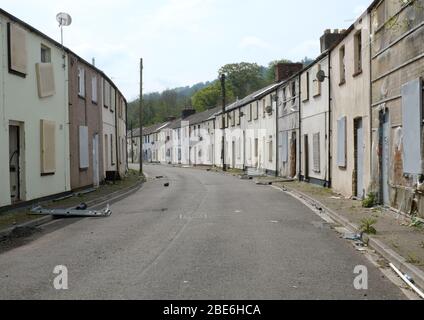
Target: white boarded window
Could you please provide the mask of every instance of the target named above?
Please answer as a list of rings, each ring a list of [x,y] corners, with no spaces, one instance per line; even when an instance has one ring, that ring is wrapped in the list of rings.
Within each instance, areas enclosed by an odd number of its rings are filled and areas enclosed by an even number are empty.
[[[39,98],[43,98],[55,95],[55,86],[53,66],[51,63],[37,63],[36,66],[36,73],[38,92]]]
[[[98,89],[97,78],[98,77],[94,76],[92,78],[92,102],[97,103],[98,101],[98,95],[97,93]]]
[[[44,175],[54,174],[56,170],[55,143],[56,132],[55,131],[55,122],[47,120],[40,120],[41,134],[41,174]]]
[[[9,22],[8,27],[9,53],[9,71],[22,76],[26,76],[27,72],[27,52],[26,35],[26,31],[15,24],[10,24]]]
[[[104,81],[104,106],[108,108],[109,106],[110,108],[110,99],[111,101],[110,92],[110,84],[106,81]]]
[[[309,100],[309,72],[308,72],[301,74],[301,95],[302,101],[306,101]]]
[[[402,85],[402,114],[403,136],[403,172],[409,174],[422,174],[422,162],[421,158],[422,150],[421,136],[422,128],[422,83],[421,79],[417,79]]]
[[[83,68],[79,67],[78,70],[78,95],[82,97],[85,97],[85,71]]]
[[[346,167],[346,128],[347,118],[343,117],[337,121],[337,165],[340,167]]]
[[[321,95],[321,82],[317,80],[315,76],[317,75],[320,70],[321,72],[321,65],[319,64],[317,64],[314,69],[315,69],[314,74],[313,96],[316,97]]]
[[[79,164],[80,169],[87,169],[89,166],[89,156],[88,135],[88,127],[86,126],[80,126],[79,129],[79,160],[80,166]]]
[[[280,133],[281,143],[281,160],[283,163],[287,163],[288,161],[288,132],[285,131]]]
[[[272,162],[273,160],[273,140],[271,135],[269,138],[268,147],[269,155],[268,153],[268,158],[269,162]]]
[[[313,135],[313,171],[317,173],[321,172],[320,171],[320,133],[317,133]]]
[[[114,112],[116,108],[116,91],[112,86],[111,88],[111,96],[110,100],[111,98],[110,111],[113,112]]]

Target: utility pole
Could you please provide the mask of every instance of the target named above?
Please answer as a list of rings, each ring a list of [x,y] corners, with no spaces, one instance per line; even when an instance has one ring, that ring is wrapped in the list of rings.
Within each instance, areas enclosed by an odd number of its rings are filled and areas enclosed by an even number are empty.
[[[143,88],[143,60],[141,57],[140,62],[140,87],[139,108],[139,116],[140,136],[139,157],[139,172],[141,176],[143,173],[143,141],[142,118]]]
[[[133,121],[131,121],[130,127],[131,137],[130,135],[131,143],[131,162],[134,163],[134,154],[133,139]]]
[[[222,152],[221,150],[222,155],[222,159],[223,171],[227,171],[225,160],[225,121],[226,101],[226,95],[225,82],[226,78],[225,74],[221,74],[221,81],[222,101]]]

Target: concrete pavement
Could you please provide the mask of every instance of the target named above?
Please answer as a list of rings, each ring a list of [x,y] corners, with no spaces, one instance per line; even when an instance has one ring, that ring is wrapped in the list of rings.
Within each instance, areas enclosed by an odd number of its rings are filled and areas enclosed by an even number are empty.
[[[0,257],[0,299],[219,299],[406,299],[401,291],[364,257],[323,223],[311,210],[294,199],[272,188],[260,186],[222,174],[196,170],[147,165],[144,169],[151,178],[161,175],[165,178],[148,180],[140,191],[112,206],[113,216],[105,219],[88,219],[53,223],[43,227],[42,234],[30,240],[24,245],[2,253]],[[69,272],[69,290],[59,292],[53,288],[53,270],[56,265],[65,265]],[[367,265],[369,274],[369,290],[360,291],[354,289],[354,268],[359,265]],[[164,187],[165,182],[171,183],[169,188]]]

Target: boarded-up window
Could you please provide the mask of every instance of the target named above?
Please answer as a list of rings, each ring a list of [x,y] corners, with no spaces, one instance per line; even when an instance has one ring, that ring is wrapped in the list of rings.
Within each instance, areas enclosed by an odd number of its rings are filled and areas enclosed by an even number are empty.
[[[302,101],[306,101],[309,100],[309,72],[308,72],[301,74],[301,93]]]
[[[17,25],[8,23],[8,33],[9,71],[22,76],[26,76],[27,72],[27,52],[26,35],[26,31]]]
[[[114,165],[115,165],[114,148],[114,141],[112,133],[110,136],[110,144],[111,160],[111,164]]]
[[[273,141],[272,136],[269,137],[268,148],[268,153],[269,151],[268,158],[269,162],[272,162],[273,160]]]
[[[254,112],[253,116],[254,120],[257,120],[259,117],[259,101],[257,101],[254,107]]]
[[[345,46],[342,46],[339,50],[339,64],[340,74],[340,78],[339,80],[340,84],[344,84],[346,80],[346,74],[345,55]]]
[[[314,172],[318,173],[321,171],[320,168],[320,135],[321,134],[317,133],[313,135],[313,168]]]
[[[86,126],[80,126],[79,129],[79,157],[80,169],[87,169],[89,166],[89,156],[88,135],[88,127]]]
[[[79,96],[84,97],[85,97],[85,71],[83,68],[79,67],[78,70],[78,92]]]
[[[321,82],[316,79],[315,78],[317,77],[315,77],[321,69],[321,65],[319,64],[317,64],[314,69],[314,80],[315,79],[313,83],[314,83],[313,88],[313,96],[316,97],[320,95],[321,95]]]
[[[97,85],[97,77],[95,76],[93,77],[92,78],[92,102],[96,103],[98,102]]]
[[[359,73],[362,72],[362,31],[360,30],[355,34],[354,39],[354,71],[355,73]]]
[[[346,124],[347,118],[343,117],[337,121],[337,165],[340,167],[346,167]]]
[[[116,107],[116,90],[113,88],[111,88],[111,98],[110,111],[113,112],[115,111]]]
[[[237,109],[235,113],[236,121],[236,125],[240,125],[241,122],[240,117],[240,109]]]
[[[104,81],[104,106],[108,108],[109,107],[110,107],[111,94],[110,91],[110,84],[106,81]]]
[[[280,133],[281,143],[281,160],[283,163],[287,163],[288,161],[288,133],[285,131]]]
[[[55,139],[56,135],[55,128],[55,121],[41,120],[40,123],[41,133],[40,131],[41,143],[41,174],[44,175],[50,174],[54,174],[56,170],[56,164]]]
[[[422,123],[422,79],[416,79],[402,86],[402,108],[403,130],[403,151],[404,173],[411,174],[422,174],[422,163],[421,159],[422,149],[421,137]]]
[[[38,94],[40,98],[44,98],[46,97],[53,96],[55,93],[55,84],[53,66],[51,63],[37,63],[36,66],[36,73],[38,90]]]

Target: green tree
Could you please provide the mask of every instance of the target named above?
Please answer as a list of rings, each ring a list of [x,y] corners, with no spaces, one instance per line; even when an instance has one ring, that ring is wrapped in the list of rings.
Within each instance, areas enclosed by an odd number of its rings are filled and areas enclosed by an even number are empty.
[[[250,63],[242,62],[243,63],[228,64],[224,66],[219,70],[219,74],[225,74],[235,97],[242,98],[264,86],[265,82],[261,68],[258,64],[254,63]]]
[[[194,94],[192,98],[192,105],[197,112],[201,112],[214,107],[218,106],[222,106],[222,94],[221,85],[220,81],[215,81],[210,85]],[[226,98],[228,102],[234,101],[234,95],[231,87],[229,83],[226,83]]]

